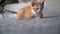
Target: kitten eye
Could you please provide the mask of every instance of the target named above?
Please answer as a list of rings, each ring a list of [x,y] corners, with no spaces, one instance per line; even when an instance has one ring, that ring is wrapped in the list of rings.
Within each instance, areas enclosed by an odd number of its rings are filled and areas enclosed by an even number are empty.
[[[34,8],[32,9],[38,10],[40,8]]]
[[[36,8],[37,10],[39,9],[37,8]]]
[[[37,10],[39,9],[37,8],[33,8]]]

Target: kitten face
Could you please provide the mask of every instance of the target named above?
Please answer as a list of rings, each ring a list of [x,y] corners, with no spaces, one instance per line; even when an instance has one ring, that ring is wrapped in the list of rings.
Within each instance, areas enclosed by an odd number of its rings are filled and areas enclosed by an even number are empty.
[[[32,6],[32,10],[36,12],[39,12],[41,7],[41,3],[39,2],[35,2],[33,1],[31,2]]]

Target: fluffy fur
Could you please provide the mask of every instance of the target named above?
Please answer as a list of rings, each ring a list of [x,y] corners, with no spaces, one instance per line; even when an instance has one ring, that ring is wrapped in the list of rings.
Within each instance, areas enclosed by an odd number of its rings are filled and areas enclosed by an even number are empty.
[[[42,19],[43,15],[42,11],[44,6],[44,1],[40,2],[36,2],[32,1],[31,4],[31,6],[26,6],[20,10],[19,11],[16,15],[16,20],[29,19],[33,18],[37,16],[41,17]]]

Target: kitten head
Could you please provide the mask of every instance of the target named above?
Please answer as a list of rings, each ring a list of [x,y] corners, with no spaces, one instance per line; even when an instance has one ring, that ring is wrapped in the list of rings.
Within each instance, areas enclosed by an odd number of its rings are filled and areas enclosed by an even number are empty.
[[[40,2],[36,1],[36,2],[32,0],[31,2],[32,10],[36,12],[39,12],[40,11],[43,4],[43,2]]]

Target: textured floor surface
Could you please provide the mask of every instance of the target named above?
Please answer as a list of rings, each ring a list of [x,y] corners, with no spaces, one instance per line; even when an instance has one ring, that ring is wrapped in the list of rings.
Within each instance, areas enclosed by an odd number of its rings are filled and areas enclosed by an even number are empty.
[[[34,19],[29,19],[29,20],[21,20],[21,21],[16,21],[15,16],[14,14],[10,14],[8,13],[8,17],[10,17],[10,18],[0,18],[0,34],[60,34],[60,0],[46,0],[46,2],[45,2],[45,8],[43,13],[44,13],[44,18],[34,18]],[[10,16],[10,15],[12,15]],[[12,17],[11,17],[12,16]]]

